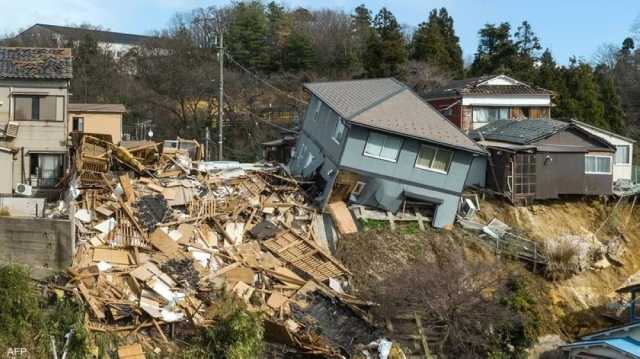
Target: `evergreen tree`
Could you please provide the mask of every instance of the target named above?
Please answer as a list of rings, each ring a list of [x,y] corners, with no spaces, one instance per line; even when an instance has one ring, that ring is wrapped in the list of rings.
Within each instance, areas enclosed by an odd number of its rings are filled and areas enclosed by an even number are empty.
[[[556,87],[557,83],[558,75],[558,67],[556,63],[550,50],[547,47],[540,57],[538,69],[536,78],[533,83],[543,88],[548,89]]]
[[[453,26],[453,20],[448,14],[446,8],[442,8],[438,11],[434,9],[430,12],[428,21],[421,23],[413,35],[412,46],[412,58],[419,61],[423,61],[435,66],[456,76],[461,76],[463,68],[462,51],[459,43],[459,39],[455,34]]]
[[[269,54],[267,42],[267,38],[268,22],[264,6],[259,0],[239,2],[233,6],[230,17],[234,20],[229,23],[227,38],[225,45],[232,56],[240,63],[253,69],[267,69],[269,66]]]
[[[373,32],[371,11],[363,4],[355,8],[355,12],[351,16],[351,23],[352,41],[355,45],[354,46],[356,62],[356,74],[364,71],[369,44]]]
[[[352,23],[354,31],[358,33],[364,33],[368,34],[371,29],[372,20],[371,11],[363,4],[362,4],[355,8],[355,13],[352,17]]]
[[[525,20],[518,28],[516,33],[514,34],[515,44],[518,48],[520,55],[532,58],[536,58],[536,52],[542,48],[539,39],[533,31],[531,25]]]
[[[512,39],[510,34],[511,26],[507,21],[498,25],[490,24],[486,24],[478,33],[480,37],[478,48],[472,64],[470,68],[470,74],[476,76],[491,74],[504,73],[510,74],[514,59],[518,52],[518,48]]]
[[[294,32],[288,37],[285,55],[285,68],[289,71],[296,71],[307,70],[311,68],[314,62],[314,52],[311,43],[310,37],[305,32]]]
[[[632,51],[635,47],[635,44],[633,39],[629,37],[627,37],[623,42],[622,48],[621,50],[621,54],[626,55],[630,55]]]
[[[599,99],[604,107],[604,119],[607,124],[608,129],[617,133],[623,133],[625,126],[625,115],[622,106],[622,102],[620,97],[617,92],[613,77],[609,70],[605,66],[601,66],[596,69],[595,74],[599,90]]]
[[[374,30],[369,37],[364,61],[364,67],[368,77],[375,77],[398,76],[401,70],[401,66],[407,61],[407,53],[405,44],[405,40],[402,34],[400,26],[395,17],[387,8],[383,7],[373,20]]]
[[[287,47],[288,37],[290,35],[292,26],[290,17],[282,5],[281,5],[273,1],[266,6],[267,28],[267,48],[269,52],[269,62],[268,69],[271,71],[281,71],[284,65],[285,48]]]
[[[579,120],[605,129],[609,128],[608,124],[605,119],[605,109],[603,104],[600,99],[599,88],[592,68],[589,64],[578,62],[575,58],[571,58],[569,67],[563,68],[562,73],[564,85],[561,89],[557,101],[557,105],[556,112],[559,117],[570,118],[575,118]]]

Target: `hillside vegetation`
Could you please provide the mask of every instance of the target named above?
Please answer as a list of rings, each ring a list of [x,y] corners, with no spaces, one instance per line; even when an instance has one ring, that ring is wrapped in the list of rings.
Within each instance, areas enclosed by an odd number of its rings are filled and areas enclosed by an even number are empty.
[[[481,201],[481,209],[476,220],[485,224],[495,217],[506,223],[521,235],[534,241],[544,248],[546,244],[568,236],[578,238],[578,244],[589,249],[581,267],[556,275],[541,267],[534,273],[531,265],[498,255],[474,233],[456,226],[451,230],[420,232],[411,225],[392,231],[382,223],[376,228],[343,240],[338,249],[340,257],[355,274],[353,284],[355,288],[381,304],[375,311],[377,319],[382,321],[407,309],[425,312],[449,321],[449,337],[441,349],[445,355],[468,357],[480,356],[505,357],[521,357],[537,343],[540,338],[558,337],[565,340],[624,321],[626,317],[619,309],[624,299],[614,292],[628,277],[640,269],[640,260],[634,255],[640,248],[639,226],[631,215],[629,202],[606,203],[596,200],[579,200],[564,202],[550,202],[527,207],[514,207],[500,200],[491,199]],[[618,251],[607,255],[606,249],[619,242]]]

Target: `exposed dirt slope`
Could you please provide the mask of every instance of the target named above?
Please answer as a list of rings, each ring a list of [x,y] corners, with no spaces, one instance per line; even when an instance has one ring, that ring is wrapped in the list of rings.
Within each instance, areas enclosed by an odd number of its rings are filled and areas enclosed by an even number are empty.
[[[622,240],[624,251],[620,256],[621,266],[612,265],[602,269],[593,268],[579,273],[567,279],[550,282],[541,276],[534,276],[547,293],[541,293],[540,302],[546,304],[546,309],[551,316],[546,323],[551,334],[562,334],[570,337],[606,327],[614,323],[604,318],[603,314],[614,314],[611,305],[624,299],[614,292],[630,275],[640,270],[640,227],[637,205],[632,214],[630,201],[604,203],[600,201],[586,201],[550,202],[527,207],[514,207],[499,201],[490,200],[482,202],[479,217],[486,222],[493,218],[497,218],[525,233],[530,239],[542,242],[566,235],[579,235],[586,239],[595,237],[599,242],[604,243],[618,239]]]

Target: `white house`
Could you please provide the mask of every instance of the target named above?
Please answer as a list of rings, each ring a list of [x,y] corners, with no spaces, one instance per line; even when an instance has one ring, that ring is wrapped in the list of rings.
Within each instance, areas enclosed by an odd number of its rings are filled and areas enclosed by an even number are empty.
[[[542,119],[549,119],[551,115],[552,100],[553,92],[512,78],[505,75],[492,75],[453,81],[424,95],[427,101],[464,132],[468,132],[486,125],[492,121],[501,120]]]
[[[616,147],[616,151],[612,170],[614,183],[618,180],[632,180],[632,170],[633,148],[635,140],[620,135],[577,120],[572,120],[573,123],[592,134],[604,139]]]

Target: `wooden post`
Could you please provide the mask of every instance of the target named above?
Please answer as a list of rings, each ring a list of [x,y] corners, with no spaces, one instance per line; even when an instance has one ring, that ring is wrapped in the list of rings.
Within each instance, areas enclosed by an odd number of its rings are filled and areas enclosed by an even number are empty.
[[[427,340],[426,340],[420,316],[417,312],[414,312],[414,317],[419,336],[420,336],[421,345],[423,349],[425,356],[426,359],[431,359],[433,358],[430,352]]]
[[[389,211],[387,211],[387,217],[390,224],[391,229],[393,232],[396,228],[396,226],[393,218],[393,214]]]
[[[421,231],[425,231],[425,227],[424,225],[423,218],[419,212],[417,211],[416,210],[415,215],[417,219],[419,228]]]
[[[625,222],[625,227],[627,226],[629,222],[632,215],[635,204],[637,199],[637,195],[634,195],[633,202],[632,200],[632,205],[628,216]]]
[[[632,292],[631,293],[630,314],[630,322],[634,322],[636,319],[635,313],[636,309],[636,302],[635,304],[636,298],[636,292],[634,291]]]

